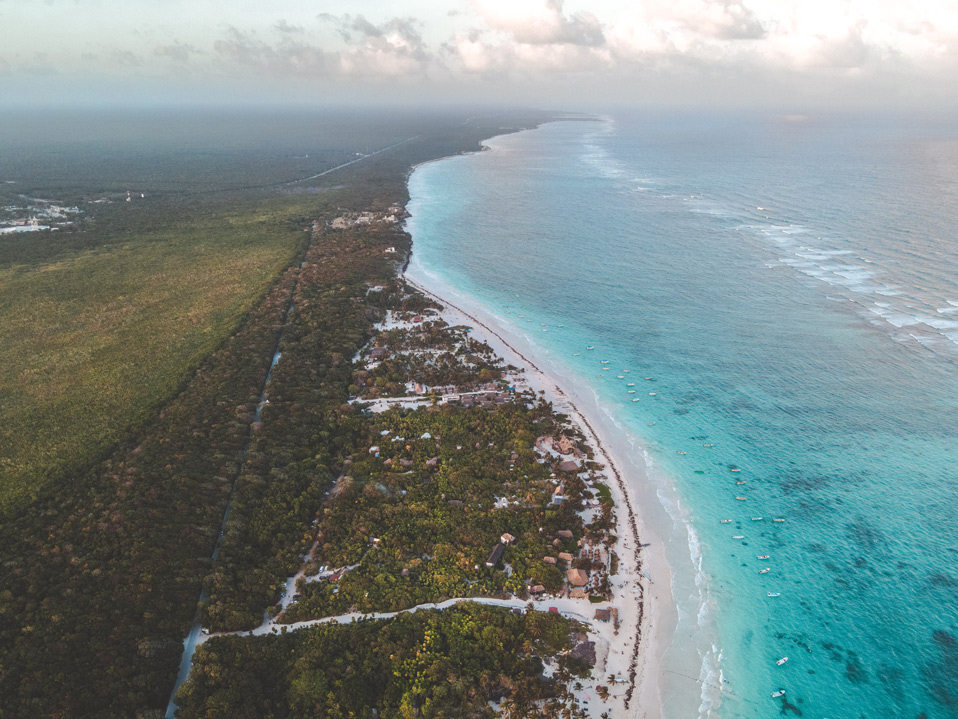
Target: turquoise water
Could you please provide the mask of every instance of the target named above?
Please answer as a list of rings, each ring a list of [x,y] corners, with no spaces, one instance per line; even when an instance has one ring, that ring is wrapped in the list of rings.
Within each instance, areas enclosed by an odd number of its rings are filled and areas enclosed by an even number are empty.
[[[594,390],[618,422],[646,446],[653,477],[668,481],[685,510],[657,507],[688,523],[688,535],[672,535],[676,596],[683,618],[663,670],[670,673],[663,716],[679,717],[693,692],[699,716],[958,717],[958,520],[953,489],[958,457],[958,123],[922,118],[614,116],[594,122],[561,122],[488,141],[493,151],[423,165],[410,178],[414,265],[475,298],[522,333],[584,390]],[[699,672],[679,672],[693,653]]]

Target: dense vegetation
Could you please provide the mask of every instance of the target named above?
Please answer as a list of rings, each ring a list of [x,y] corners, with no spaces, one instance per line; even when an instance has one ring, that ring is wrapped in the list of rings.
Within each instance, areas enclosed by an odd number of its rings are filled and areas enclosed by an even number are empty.
[[[242,329],[202,367],[185,391],[164,409],[148,434],[107,461],[87,481],[61,484],[56,491],[48,490],[14,521],[0,526],[0,714],[7,718],[49,717],[133,716],[138,709],[163,706],[173,683],[184,631],[192,617],[224,510],[250,432],[246,409],[257,401],[296,274],[290,271],[250,316]]]
[[[528,584],[543,584],[548,591],[559,592],[564,582],[565,561],[558,567],[545,563],[542,557],[562,552],[578,553],[577,541],[587,534],[579,514],[584,484],[572,475],[564,476],[567,500],[557,507],[550,502],[555,485],[549,479],[550,469],[538,462],[532,444],[537,431],[552,431],[548,405],[540,405],[530,410],[522,404],[508,403],[492,414],[482,408],[464,409],[449,405],[436,412],[425,409],[404,413],[395,409],[364,422],[354,460],[320,517],[314,563],[340,567],[356,565],[337,580],[304,583],[300,602],[286,611],[284,622],[340,614],[355,608],[363,612],[398,609],[457,596],[491,595],[506,592],[525,597]],[[513,535],[516,541],[505,549],[500,567],[486,567],[486,560],[505,532]],[[573,536],[564,540],[558,536],[560,530],[569,530]],[[378,459],[368,449],[381,445]],[[434,468],[426,465],[431,457],[439,457]]]
[[[559,615],[539,612],[518,615],[502,609],[466,604],[442,612],[426,611],[401,615],[392,620],[361,622],[351,625],[324,625],[279,636],[218,638],[204,644],[196,655],[190,680],[178,693],[181,719],[289,718],[311,716],[337,718],[494,717],[488,702],[503,700],[515,717],[559,716],[563,707],[570,718],[583,715],[558,680],[583,671],[584,666],[567,655],[559,659],[555,680],[542,678],[543,663],[570,646],[570,623]]]
[[[328,232],[318,238],[307,255],[280,347],[283,356],[273,371],[268,397],[237,491],[219,560],[214,571],[207,613],[211,627],[233,629],[258,625],[264,608],[276,601],[276,587],[296,568],[306,530],[361,425],[361,415],[345,401],[352,374],[352,358],[367,340],[377,309],[365,301],[370,282],[390,280],[391,269],[384,257],[383,248],[395,242],[395,230],[381,233]]]

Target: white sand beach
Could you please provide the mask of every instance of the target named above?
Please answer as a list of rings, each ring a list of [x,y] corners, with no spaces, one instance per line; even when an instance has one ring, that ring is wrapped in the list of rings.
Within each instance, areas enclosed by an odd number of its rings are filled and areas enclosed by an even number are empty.
[[[620,627],[614,634],[611,626],[593,621],[598,658],[591,683],[578,693],[581,701],[595,715],[608,710],[611,716],[659,719],[662,715],[662,677],[660,666],[663,653],[671,642],[676,620],[670,572],[662,540],[654,532],[641,511],[650,493],[642,464],[634,459],[635,449],[621,431],[610,431],[610,422],[592,397],[578,391],[575,383],[537,363],[528,342],[474,302],[413,267],[406,271],[405,281],[444,305],[443,317],[449,324],[470,326],[475,339],[487,342],[507,363],[523,369],[525,387],[544,394],[556,410],[569,416],[580,428],[595,453],[595,459],[606,467],[605,474],[615,502],[618,526],[616,552],[620,559],[618,574],[612,578],[615,593],[613,602],[596,606],[618,608]],[[600,703],[593,688],[596,684],[609,686],[610,701]],[[580,604],[591,615],[592,607],[582,600],[562,599],[563,603]],[[612,675],[618,678],[614,685],[606,681]],[[645,493],[646,499],[641,503],[637,499]],[[572,608],[560,607],[564,613]]]

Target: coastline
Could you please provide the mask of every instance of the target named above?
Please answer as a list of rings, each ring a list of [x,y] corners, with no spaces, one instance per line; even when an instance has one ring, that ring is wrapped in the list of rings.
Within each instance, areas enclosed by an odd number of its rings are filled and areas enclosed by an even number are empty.
[[[603,671],[596,671],[595,680],[600,684],[609,674],[616,673],[628,677],[627,690],[616,698],[622,700],[622,716],[649,719],[662,719],[662,699],[661,664],[676,623],[670,568],[666,559],[664,543],[639,510],[637,487],[648,483],[643,466],[627,459],[635,450],[625,439],[608,432],[608,419],[597,404],[576,392],[574,384],[554,371],[545,370],[534,359],[533,348],[474,300],[455,293],[452,288],[440,286],[436,279],[416,273],[416,267],[407,262],[403,277],[412,287],[439,302],[444,308],[442,315],[449,324],[470,326],[473,337],[487,343],[507,363],[522,369],[524,386],[544,396],[556,410],[565,413],[581,430],[595,454],[595,459],[605,466],[616,507],[617,539],[615,550],[620,559],[619,573],[615,578],[612,605],[619,608],[622,626],[617,639],[609,638]]]

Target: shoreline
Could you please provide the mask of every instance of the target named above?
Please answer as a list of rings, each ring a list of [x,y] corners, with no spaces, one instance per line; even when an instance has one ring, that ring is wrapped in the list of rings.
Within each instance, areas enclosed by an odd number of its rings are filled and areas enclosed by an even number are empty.
[[[452,325],[462,324],[472,328],[471,335],[480,341],[485,341],[506,362],[524,370],[520,381],[537,394],[541,391],[556,411],[567,414],[580,429],[594,452],[595,460],[604,465],[616,506],[617,538],[615,549],[620,561],[611,604],[620,608],[624,619],[617,643],[631,642],[624,655],[613,657],[611,641],[602,673],[596,671],[595,680],[601,683],[609,673],[620,673],[628,677],[629,686],[623,696],[622,716],[649,719],[662,719],[661,662],[674,628],[674,603],[671,590],[671,572],[665,557],[664,543],[637,509],[639,505],[633,482],[647,483],[645,472],[634,462],[625,460],[632,448],[619,446],[599,430],[604,423],[600,408],[592,406],[569,386],[567,379],[543,369],[528,356],[532,354],[519,338],[474,300],[459,295],[450,302],[450,291],[435,288],[435,282],[416,274],[407,261],[402,277],[412,287],[442,304],[442,317]]]

